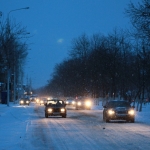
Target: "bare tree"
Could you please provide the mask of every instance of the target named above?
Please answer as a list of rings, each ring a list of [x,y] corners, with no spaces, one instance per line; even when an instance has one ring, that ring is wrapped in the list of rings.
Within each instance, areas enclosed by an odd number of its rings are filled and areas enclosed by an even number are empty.
[[[150,1],[148,0],[142,0],[142,2],[137,4],[138,5],[134,5],[132,2],[128,5],[128,9],[126,9],[126,13],[130,18],[132,24],[136,31],[134,32],[134,36],[137,37],[143,38],[147,39],[147,42],[150,42]]]

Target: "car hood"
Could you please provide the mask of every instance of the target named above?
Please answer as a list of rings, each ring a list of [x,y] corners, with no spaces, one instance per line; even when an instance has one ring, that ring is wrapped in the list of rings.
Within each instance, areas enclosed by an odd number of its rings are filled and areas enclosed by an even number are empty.
[[[124,110],[128,110],[132,108],[130,107],[115,107],[111,109],[113,109],[119,111]]]
[[[65,108],[65,106],[48,106],[45,108]]]

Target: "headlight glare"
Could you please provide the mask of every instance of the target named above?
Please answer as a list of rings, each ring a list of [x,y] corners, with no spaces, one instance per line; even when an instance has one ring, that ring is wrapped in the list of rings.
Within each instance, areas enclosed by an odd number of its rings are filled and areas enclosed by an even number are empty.
[[[108,114],[111,115],[112,115],[116,112],[114,110],[110,109],[109,111],[108,109]]]
[[[22,101],[21,99],[20,103],[24,103],[23,99]]]
[[[80,106],[81,106],[81,102],[78,102],[77,105]]]
[[[135,111],[133,110],[129,110],[128,113],[130,115],[134,115],[135,113]]]
[[[48,112],[52,112],[52,109],[50,108],[49,107]]]
[[[63,108],[61,108],[61,112],[65,112],[65,109]]]
[[[91,102],[89,101],[87,101],[86,104],[86,106],[91,106]]]
[[[72,104],[75,104],[75,101],[72,101]]]

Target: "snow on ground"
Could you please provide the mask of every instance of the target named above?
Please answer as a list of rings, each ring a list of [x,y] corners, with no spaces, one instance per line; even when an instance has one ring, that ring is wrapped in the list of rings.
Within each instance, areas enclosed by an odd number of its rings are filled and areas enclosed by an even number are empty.
[[[21,147],[21,145],[19,145],[24,139],[29,122],[31,117],[33,118],[34,111],[33,106],[34,108],[34,105],[26,106],[20,106],[19,104],[15,104],[11,102],[10,101],[10,106],[8,106],[4,104],[0,104],[0,144],[1,150],[18,150],[17,147]],[[150,125],[150,102],[149,104],[143,105],[143,107],[142,112],[136,112],[136,114],[135,121],[138,122],[142,122],[142,123]],[[101,110],[103,109],[101,103],[99,105],[93,106],[93,108],[91,109],[97,110]],[[25,109],[22,109],[23,108]]]

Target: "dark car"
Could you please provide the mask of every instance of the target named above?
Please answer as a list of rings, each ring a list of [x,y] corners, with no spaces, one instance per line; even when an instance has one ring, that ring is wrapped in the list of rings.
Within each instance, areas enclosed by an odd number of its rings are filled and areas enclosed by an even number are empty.
[[[67,99],[66,101],[66,105],[68,105],[75,106],[75,102],[76,103],[74,99]]]
[[[62,100],[54,99],[50,99],[52,100],[47,100],[47,103],[45,105],[45,117],[48,118],[48,116],[63,116],[61,117],[66,118],[67,113],[66,106],[65,102]]]
[[[42,105],[46,104],[47,102],[47,98],[40,98],[39,104]]]
[[[77,111],[79,109],[86,109],[90,110],[92,106],[92,104],[91,100],[87,99],[79,99],[77,100],[76,101],[76,107]]]
[[[21,98],[19,102],[21,106],[22,105],[29,105],[30,103],[30,99],[28,98]]]
[[[108,101],[105,106],[102,107],[104,107],[103,112],[103,119],[105,122],[109,122],[111,120],[127,120],[125,121],[130,122],[134,123],[135,119],[135,114],[134,107],[130,105],[130,103],[128,101],[114,100],[112,101]]]

